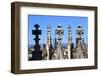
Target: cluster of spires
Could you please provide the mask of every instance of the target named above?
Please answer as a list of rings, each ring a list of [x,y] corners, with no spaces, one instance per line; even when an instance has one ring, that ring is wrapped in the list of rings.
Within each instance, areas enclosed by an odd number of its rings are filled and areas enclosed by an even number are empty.
[[[71,27],[72,29],[71,25],[68,25],[68,41],[67,50],[66,50],[63,48],[62,48],[61,44],[62,36],[64,32],[64,30],[63,30],[61,25],[60,24],[58,25],[56,30],[55,32],[56,36],[56,40],[55,44],[56,48],[54,50],[52,47],[52,43],[51,39],[52,41],[51,34],[51,26],[49,25],[47,25],[47,40],[46,45],[43,46],[46,47],[42,50],[40,50],[39,41],[40,40],[38,36],[41,34],[41,30],[37,29],[39,28],[39,25],[37,24],[33,27],[37,28],[31,32],[33,33],[31,34],[35,35],[35,40],[34,38],[35,42],[34,51],[32,53],[32,58],[29,60],[47,60],[62,59],[68,59],[83,58],[87,58],[87,49],[85,46],[86,53],[85,51],[86,55],[84,54],[82,46],[82,40],[84,40],[82,37],[82,36],[84,33],[82,26],[79,25],[77,28],[76,33],[77,37],[76,38],[76,48],[73,47],[74,44],[72,42],[72,34]]]

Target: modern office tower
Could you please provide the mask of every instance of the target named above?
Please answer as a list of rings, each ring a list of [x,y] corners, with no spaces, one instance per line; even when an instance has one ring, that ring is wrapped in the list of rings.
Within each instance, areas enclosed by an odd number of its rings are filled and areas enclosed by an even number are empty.
[[[46,45],[47,55],[47,60],[50,60],[52,57],[52,47],[51,34],[51,26],[49,25],[47,25],[47,41]]]
[[[70,59],[74,56],[72,56],[73,45],[72,40],[72,36],[71,25],[69,23],[68,28],[68,43],[67,47],[68,55],[68,59]]]
[[[64,32],[61,25],[60,24],[57,26],[56,33],[57,44],[56,48],[57,47],[54,53],[55,59],[64,59],[63,56],[62,50],[61,43],[62,36]]]
[[[77,28],[76,33],[77,37],[76,38],[76,58],[84,58],[82,46],[82,38],[83,40],[82,36],[84,33],[82,26],[79,25]]]

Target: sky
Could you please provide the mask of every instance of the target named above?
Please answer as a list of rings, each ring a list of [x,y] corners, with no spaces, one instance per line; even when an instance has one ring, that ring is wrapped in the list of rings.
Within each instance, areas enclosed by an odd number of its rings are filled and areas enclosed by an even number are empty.
[[[61,24],[62,28],[64,31],[64,35],[62,35],[62,43],[67,43],[68,41],[68,30],[67,30],[69,23],[71,25],[72,29],[72,42],[75,43],[76,41],[76,30],[78,25],[81,25],[83,27],[84,31],[83,37],[86,43],[88,40],[88,17],[84,17],[72,16],[57,16],[43,15],[28,15],[28,44],[34,44],[34,40],[33,40],[35,36],[33,35],[32,34],[32,30],[36,29],[34,27],[35,24],[39,24],[40,26],[40,28],[39,28],[42,32],[41,36],[40,34],[39,37],[41,40],[40,39],[39,43],[46,43],[47,35],[47,25],[50,24],[51,26],[51,34],[52,41],[53,43],[53,39],[57,36],[55,35],[55,31],[57,28],[58,24]]]

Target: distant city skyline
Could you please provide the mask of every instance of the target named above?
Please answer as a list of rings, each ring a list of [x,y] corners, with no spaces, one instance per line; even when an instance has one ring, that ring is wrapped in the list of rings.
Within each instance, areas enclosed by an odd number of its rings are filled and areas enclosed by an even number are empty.
[[[47,25],[50,24],[51,28],[51,32],[52,42],[53,44],[53,41],[56,36],[55,31],[57,28],[58,24],[62,24],[61,25],[64,31],[64,35],[62,37],[62,43],[67,43],[68,41],[68,25],[70,24],[72,28],[72,42],[75,43],[76,43],[76,30],[78,25],[81,25],[83,27],[84,31],[83,37],[85,42],[89,41],[88,40],[88,17],[84,17],[70,16],[57,16],[43,15],[28,15],[28,46],[30,44],[34,44],[35,42],[34,41],[34,37],[36,36],[32,35],[32,30],[36,29],[34,27],[35,24],[39,24],[40,26],[40,28],[39,28],[42,32],[41,36],[40,34],[39,37],[41,40],[38,42],[41,44],[46,43],[47,37]]]

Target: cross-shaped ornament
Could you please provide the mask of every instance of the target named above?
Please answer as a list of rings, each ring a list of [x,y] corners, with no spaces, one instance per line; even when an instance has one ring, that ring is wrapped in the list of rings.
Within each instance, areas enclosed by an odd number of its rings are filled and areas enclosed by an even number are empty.
[[[31,60],[41,60],[42,58],[42,51],[40,50],[39,39],[40,41],[39,35],[41,35],[41,30],[39,30],[39,25],[37,24],[34,25],[35,29],[36,30],[32,30],[32,34],[35,35],[35,39],[34,37],[35,42],[34,51],[32,52],[32,56]]]

